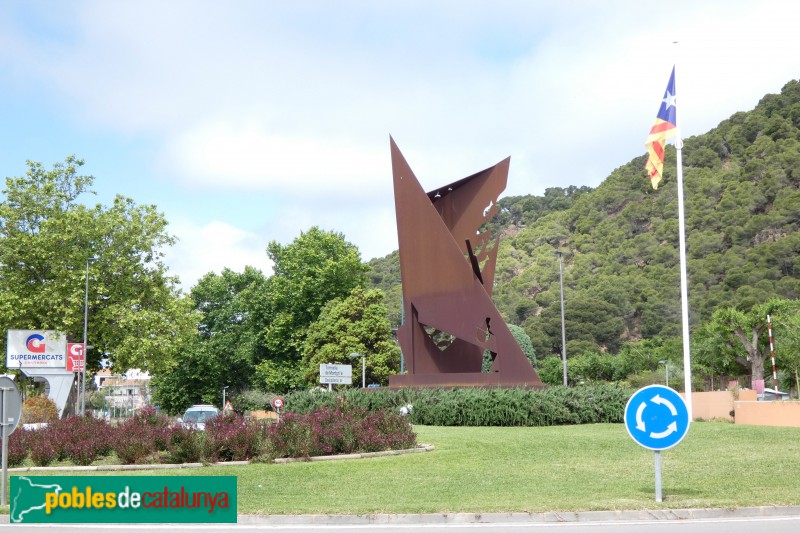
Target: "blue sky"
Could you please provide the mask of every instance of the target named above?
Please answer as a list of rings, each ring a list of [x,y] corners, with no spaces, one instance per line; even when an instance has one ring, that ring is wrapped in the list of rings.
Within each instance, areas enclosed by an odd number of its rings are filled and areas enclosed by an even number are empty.
[[[548,186],[597,185],[615,168],[645,153],[643,142],[656,113],[673,63],[677,60],[678,116],[685,136],[703,133],[736,112],[752,109],[764,94],[778,92],[785,83],[800,76],[800,4],[790,1],[681,1],[650,4],[633,1],[405,1],[401,2],[311,1],[1,1],[0,6],[0,177],[23,175],[27,159],[50,165],[73,153],[86,160],[85,172],[95,176],[96,201],[108,204],[116,193],[131,197],[139,204],[155,204],[165,214],[179,243],[167,252],[167,263],[187,290],[206,272],[253,265],[269,273],[265,249],[270,240],[287,243],[314,225],[341,232],[361,250],[363,259],[386,255],[397,247],[388,138],[392,134],[426,189],[457,180],[511,156],[508,194],[542,194]]]

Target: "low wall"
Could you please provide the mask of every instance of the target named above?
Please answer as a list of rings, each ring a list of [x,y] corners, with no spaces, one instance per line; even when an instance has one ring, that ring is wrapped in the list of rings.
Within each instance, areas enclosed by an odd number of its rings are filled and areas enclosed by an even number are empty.
[[[752,401],[734,401],[735,417],[735,424],[770,426],[800,427],[800,402],[792,401],[768,401],[764,402]]]
[[[733,395],[728,391],[714,391],[710,392],[692,392],[692,415],[693,419],[701,419],[705,420],[718,419],[733,421],[733,418],[730,413],[734,410],[734,402]],[[681,396],[685,399],[685,395],[681,393]]]
[[[735,399],[741,401],[750,401],[755,402],[757,399],[757,393],[753,390],[739,390],[736,399],[733,393],[729,391],[692,392],[692,415],[694,419],[710,420],[715,419],[734,421],[734,417],[731,416],[731,412],[735,410]],[[685,398],[684,394],[680,393],[681,396]]]

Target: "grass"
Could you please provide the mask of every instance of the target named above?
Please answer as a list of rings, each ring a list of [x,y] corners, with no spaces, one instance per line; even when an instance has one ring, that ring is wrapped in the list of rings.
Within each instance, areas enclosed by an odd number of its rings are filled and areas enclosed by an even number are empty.
[[[133,475],[238,475],[239,512],[246,514],[284,514],[329,513],[335,514],[540,511],[756,506],[761,505],[800,505],[800,485],[796,481],[800,466],[800,429],[733,425],[729,423],[694,422],[686,438],[675,448],[662,452],[664,504],[654,502],[654,453],[635,444],[620,424],[526,428],[416,427],[420,442],[435,444],[433,452],[348,461],[211,467],[199,469],[129,472]],[[75,475],[108,475],[113,473],[79,473]]]

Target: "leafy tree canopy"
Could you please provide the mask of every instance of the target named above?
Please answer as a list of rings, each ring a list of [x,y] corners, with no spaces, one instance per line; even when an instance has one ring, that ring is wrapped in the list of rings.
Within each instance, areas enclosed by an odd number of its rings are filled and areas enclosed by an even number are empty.
[[[89,344],[96,348],[88,356],[90,369],[104,353],[118,369],[137,367],[153,371],[161,370],[178,352],[193,328],[189,302],[178,294],[175,278],[169,276],[163,261],[163,250],[175,241],[168,232],[166,219],[151,205],[138,205],[128,198],[117,196],[111,206],[88,207],[78,201],[85,195],[91,194],[94,177],[79,174],[83,161],[72,156],[48,170],[39,163],[29,162],[26,176],[7,178],[0,209],[0,329],[55,329],[76,341],[82,340],[87,261],[96,258],[88,267],[89,285]],[[0,346],[4,347],[6,338],[2,336]]]

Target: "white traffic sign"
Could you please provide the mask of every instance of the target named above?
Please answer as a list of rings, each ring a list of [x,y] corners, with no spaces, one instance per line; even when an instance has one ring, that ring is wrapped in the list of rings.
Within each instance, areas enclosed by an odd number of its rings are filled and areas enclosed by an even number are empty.
[[[352,365],[326,364],[320,364],[320,383],[325,384],[352,384]]]

